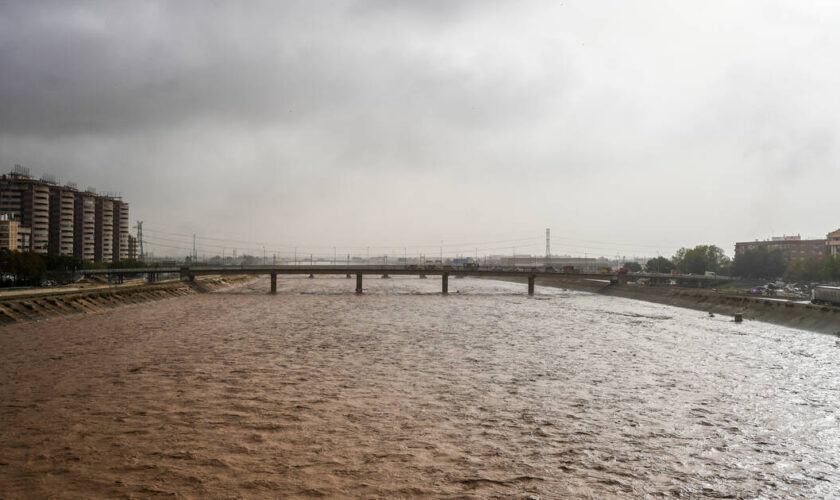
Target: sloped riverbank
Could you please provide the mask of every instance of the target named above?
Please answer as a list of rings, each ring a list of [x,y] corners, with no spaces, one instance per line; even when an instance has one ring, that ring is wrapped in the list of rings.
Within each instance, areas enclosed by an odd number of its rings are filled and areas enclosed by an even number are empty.
[[[822,333],[840,335],[840,308],[836,307],[719,292],[713,290],[670,287],[650,287],[630,285],[610,285],[608,281],[559,278],[537,278],[536,285],[590,292],[651,302],[709,312],[719,315],[729,315],[742,314],[745,321],[759,321]],[[513,278],[507,281],[526,283],[524,279]]]
[[[57,291],[53,294],[37,294],[7,298],[0,301],[0,325],[41,320],[71,314],[95,313],[123,305],[154,301],[168,298],[207,292],[232,285],[249,278],[237,276],[207,277],[191,282],[180,282],[180,281],[132,286],[68,292]]]

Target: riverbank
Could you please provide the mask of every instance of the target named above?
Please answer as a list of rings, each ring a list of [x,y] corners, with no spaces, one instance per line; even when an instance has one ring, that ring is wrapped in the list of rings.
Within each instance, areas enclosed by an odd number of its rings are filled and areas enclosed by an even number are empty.
[[[537,278],[536,285],[584,291],[645,301],[708,312],[718,315],[729,315],[742,314],[745,321],[759,321],[822,333],[840,335],[840,308],[786,300],[755,297],[712,290],[670,287],[657,287],[630,285],[611,285],[606,281],[557,278]],[[515,281],[525,283],[524,279]]]
[[[230,286],[249,278],[245,276],[210,276],[197,279],[192,282],[172,281],[105,288],[101,287],[87,290],[33,289],[31,293],[20,292],[8,297],[0,297],[0,325],[40,320],[72,314],[94,313],[123,305],[148,302],[167,298],[206,292]]]

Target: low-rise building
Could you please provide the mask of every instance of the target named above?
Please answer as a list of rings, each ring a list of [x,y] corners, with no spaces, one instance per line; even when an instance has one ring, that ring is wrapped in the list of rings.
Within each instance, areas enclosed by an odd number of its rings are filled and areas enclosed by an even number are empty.
[[[840,229],[834,231],[827,234],[827,242],[828,250],[830,255],[837,255],[840,251]]]
[[[19,221],[15,220],[11,214],[0,214],[0,250],[9,250],[14,251],[18,250],[18,241]]]
[[[737,242],[735,245],[735,251],[736,255],[741,254],[748,250],[751,250],[763,247],[769,250],[780,249],[789,261],[793,261],[802,260],[810,258],[824,258],[828,255],[829,249],[826,239],[811,239],[803,240],[799,234],[794,236],[781,236],[773,237],[769,240],[745,242]]]

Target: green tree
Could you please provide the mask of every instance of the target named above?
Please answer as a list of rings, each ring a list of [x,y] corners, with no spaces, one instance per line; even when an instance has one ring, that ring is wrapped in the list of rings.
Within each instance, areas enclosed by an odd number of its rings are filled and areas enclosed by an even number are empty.
[[[675,267],[674,263],[670,259],[660,256],[660,257],[649,259],[645,266],[646,271],[651,272],[666,273],[670,273]]]
[[[836,282],[840,281],[840,255],[836,254],[828,257],[824,262],[822,277],[824,280],[829,281]]]
[[[44,258],[40,255],[33,252],[22,252],[3,250],[0,254],[0,273],[12,277],[12,283],[20,285],[39,285],[42,277],[46,269]]]
[[[760,279],[775,279],[783,276],[787,268],[786,258],[782,250],[777,248],[771,250],[764,246],[748,250],[736,255],[732,268],[735,275],[745,278]]]
[[[728,274],[729,272],[731,263],[722,248],[712,245],[698,245],[692,249],[682,248],[677,251],[672,260],[677,269],[684,273],[697,274],[704,274],[707,270],[719,274]]]
[[[626,268],[629,272],[637,272],[641,271],[642,267],[641,265],[636,262],[628,261],[630,262],[625,262],[622,267]]]
[[[816,282],[824,278],[825,271],[826,259],[814,257],[791,261],[788,265],[784,275],[785,281],[793,281]]]

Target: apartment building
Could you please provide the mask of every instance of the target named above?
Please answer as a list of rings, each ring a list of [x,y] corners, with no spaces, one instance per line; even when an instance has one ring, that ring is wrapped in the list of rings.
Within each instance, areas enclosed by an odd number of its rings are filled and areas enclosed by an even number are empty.
[[[840,229],[834,231],[827,234],[827,239],[828,253],[831,255],[837,255],[840,251]]]
[[[107,198],[95,197],[95,220],[94,229],[95,239],[94,262],[112,262],[113,258],[113,200]]]
[[[780,249],[789,261],[796,261],[811,258],[825,258],[828,254],[829,248],[825,239],[814,239],[802,240],[800,235],[788,236],[781,236],[773,237],[769,240],[746,242],[737,242],[735,246],[735,251],[736,255],[752,249],[763,247],[769,250],[776,249]]]
[[[49,185],[50,202],[49,253],[59,255],[74,256],[74,225],[75,203],[75,189],[68,186]]]
[[[13,219],[12,215],[6,214],[0,214],[0,250],[10,250],[14,251],[18,249],[18,239],[19,221]]]
[[[30,250],[38,253],[47,254],[49,245],[50,201],[49,185],[45,182],[31,178],[27,169],[18,166],[10,174],[0,177],[0,214],[7,214],[19,222],[21,227],[29,228],[30,236],[27,247],[20,247],[20,250]]]
[[[28,169],[16,165],[13,171],[0,177],[0,248],[73,256],[87,261],[111,262],[129,258],[129,205],[116,194],[99,195],[91,189],[82,192],[72,184],[62,185],[50,176],[45,175],[40,180],[31,177]]]
[[[74,257],[88,261],[93,261],[95,256],[95,195],[88,192],[76,192],[74,198]]]
[[[112,242],[113,252],[112,261],[124,260],[129,258],[129,208],[128,203],[124,202],[120,199],[113,200],[113,235]]]

